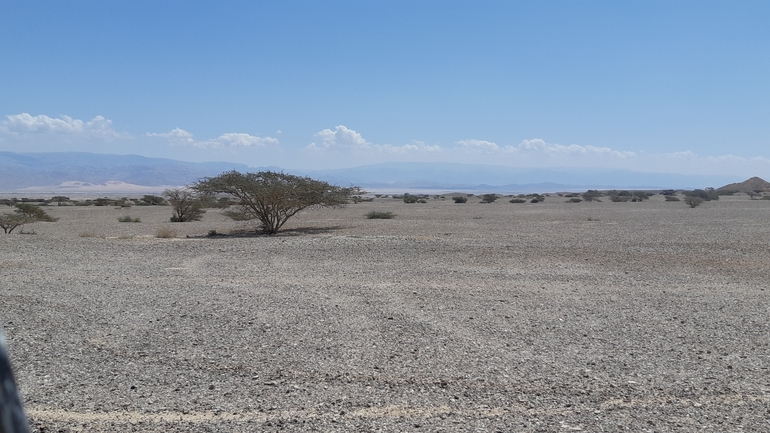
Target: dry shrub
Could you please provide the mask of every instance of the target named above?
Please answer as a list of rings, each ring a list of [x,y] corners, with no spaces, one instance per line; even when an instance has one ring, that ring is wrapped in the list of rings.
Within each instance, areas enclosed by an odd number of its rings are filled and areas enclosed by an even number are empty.
[[[103,238],[104,236],[98,234],[94,231],[82,231],[84,232],[79,232],[78,235],[80,237],[89,237],[87,238],[96,237]]]
[[[168,227],[160,227],[156,232],[156,237],[159,238],[174,238],[178,235],[177,234],[176,230],[173,229]]]

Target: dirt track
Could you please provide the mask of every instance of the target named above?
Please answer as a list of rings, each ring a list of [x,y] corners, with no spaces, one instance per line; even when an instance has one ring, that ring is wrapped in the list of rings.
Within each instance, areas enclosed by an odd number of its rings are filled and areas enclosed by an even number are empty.
[[[223,233],[242,227],[211,210],[200,223],[170,224],[168,207],[101,208],[49,207],[60,222],[33,224],[35,235],[0,236],[0,317],[34,431],[497,431],[770,431],[770,276],[770,201],[727,196],[694,209],[656,197],[645,203],[567,203],[554,195],[541,204],[480,203],[455,204],[450,200],[411,205],[387,198],[338,210],[308,211],[291,220],[285,233],[270,237],[201,237],[213,229]],[[395,220],[367,220],[362,216],[371,209],[395,211]],[[153,237],[159,227],[173,227],[179,234],[174,240]],[[117,223],[124,214],[142,218],[140,223]]]

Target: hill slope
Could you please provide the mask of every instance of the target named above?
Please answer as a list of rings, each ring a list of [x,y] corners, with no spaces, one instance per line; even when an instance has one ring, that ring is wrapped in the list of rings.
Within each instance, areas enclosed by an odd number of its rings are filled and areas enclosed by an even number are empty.
[[[761,191],[765,191],[770,190],[770,183],[758,177],[753,177],[743,182],[737,183],[732,183],[724,186],[717,189],[719,191],[738,191],[742,192]]]

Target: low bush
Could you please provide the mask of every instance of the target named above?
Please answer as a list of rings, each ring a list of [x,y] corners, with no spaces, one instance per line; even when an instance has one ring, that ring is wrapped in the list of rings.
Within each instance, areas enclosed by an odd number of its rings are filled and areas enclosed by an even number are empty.
[[[719,200],[719,194],[712,188],[707,188],[704,190],[700,189],[696,189],[691,191],[685,191],[683,195],[690,197],[697,197],[701,199],[701,201],[706,201]]]
[[[467,203],[467,197],[461,196],[454,196],[453,199],[454,203]]]
[[[174,238],[178,235],[177,234],[176,230],[173,229],[168,227],[162,227],[156,230],[156,238]]]
[[[586,201],[589,202],[594,201],[601,202],[600,197],[604,196],[603,195],[603,194],[596,190],[589,190],[582,194],[582,198]]]
[[[85,237],[87,238],[96,237],[102,238],[105,237],[98,234],[94,231],[86,231],[82,232],[79,232],[78,235],[80,237]]]
[[[680,198],[676,196],[671,195],[667,195],[666,197],[665,195],[665,201],[680,201]]]
[[[484,194],[481,199],[480,203],[492,203],[498,199],[497,195],[493,194]]]
[[[527,200],[522,198],[514,198],[508,201],[511,203],[526,203]]]
[[[372,211],[364,215],[369,219],[391,219],[397,216],[393,213],[388,211]]]
[[[578,203],[584,201],[580,198],[576,197],[573,197],[568,200],[565,202],[572,203]]]
[[[698,206],[704,201],[701,197],[692,195],[690,196],[686,196],[684,200],[685,203],[692,208],[694,208]]]
[[[127,215],[119,218],[118,219],[119,222],[130,223],[137,223],[141,222],[140,218],[131,218],[133,217]]]

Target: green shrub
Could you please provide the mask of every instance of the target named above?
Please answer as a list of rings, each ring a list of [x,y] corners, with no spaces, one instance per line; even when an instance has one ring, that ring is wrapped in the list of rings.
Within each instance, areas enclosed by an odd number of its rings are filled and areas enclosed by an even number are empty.
[[[391,219],[397,216],[393,213],[388,211],[372,211],[364,215],[369,219]]]
[[[137,223],[141,222],[140,218],[133,218],[130,216],[125,216],[118,218],[118,221],[121,222],[133,223]]]

